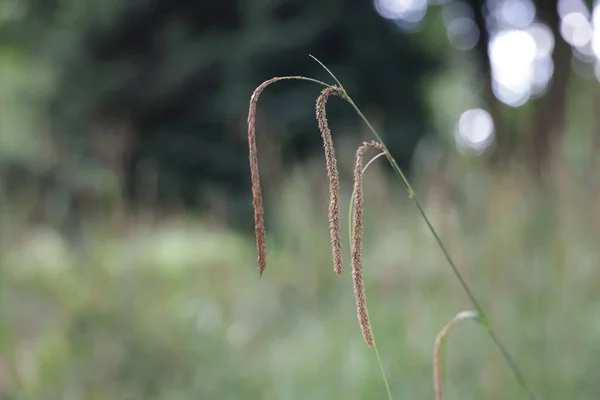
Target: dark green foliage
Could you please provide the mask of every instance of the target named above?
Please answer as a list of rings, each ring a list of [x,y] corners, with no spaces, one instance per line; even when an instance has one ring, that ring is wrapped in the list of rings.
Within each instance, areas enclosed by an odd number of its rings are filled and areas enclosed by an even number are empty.
[[[151,164],[159,177],[157,191],[160,201],[182,200],[189,205],[197,205],[206,198],[205,189],[216,185],[228,196],[239,214],[250,211],[237,205],[244,204],[248,195],[246,143],[242,133],[250,95],[255,86],[270,77],[289,74],[322,75],[322,70],[307,56],[310,52],[323,59],[340,77],[359,104],[387,116],[384,129],[392,151],[403,166],[408,166],[415,143],[427,131],[419,84],[434,64],[423,52],[410,44],[394,24],[381,18],[370,2],[324,1],[206,1],[168,0],[124,2],[109,0],[101,3],[85,0],[69,6],[30,9],[30,20],[46,24],[41,43],[32,44],[46,49],[58,75],[57,88],[52,97],[52,123],[56,133],[67,137],[70,143],[87,149],[89,159],[98,157],[87,138],[98,126],[107,131],[106,141],[113,141],[112,134],[126,136],[127,146],[114,145],[117,156],[125,159],[124,188],[131,201],[139,201],[145,194],[140,170]],[[259,126],[265,139],[282,150],[280,158],[286,168],[320,151],[320,141],[311,106],[319,89],[303,83],[275,85],[266,92],[259,108]],[[338,108],[332,105],[331,121],[338,121]],[[344,134],[341,126],[334,133]]]

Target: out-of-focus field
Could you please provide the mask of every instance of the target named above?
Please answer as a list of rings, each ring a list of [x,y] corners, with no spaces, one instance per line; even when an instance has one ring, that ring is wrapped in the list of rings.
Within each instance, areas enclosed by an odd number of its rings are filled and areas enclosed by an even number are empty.
[[[259,281],[253,240],[181,214],[156,223],[141,217],[122,230],[105,221],[87,221],[84,245],[75,246],[52,230],[26,226],[20,220],[17,203],[2,215],[0,261],[0,390],[12,399],[295,399],[383,399],[387,397],[374,352],[364,344],[357,322],[349,266],[349,246],[345,243],[345,274],[339,279],[332,271],[327,225],[327,190],[324,171],[319,163],[302,168],[270,194],[268,268]],[[550,189],[538,189],[518,167],[494,176],[481,168],[452,163],[442,172],[421,173],[415,185],[433,222],[498,333],[540,399],[596,399],[600,390],[600,276],[599,261],[600,208],[595,187],[559,164],[552,170]],[[369,309],[376,338],[395,399],[432,399],[432,345],[439,330],[455,313],[472,308],[415,208],[397,182],[384,180],[375,166],[366,173],[364,264]],[[460,324],[448,337],[446,399],[516,399],[525,397],[497,350],[475,323]],[[347,210],[350,183],[345,181],[343,210]]]

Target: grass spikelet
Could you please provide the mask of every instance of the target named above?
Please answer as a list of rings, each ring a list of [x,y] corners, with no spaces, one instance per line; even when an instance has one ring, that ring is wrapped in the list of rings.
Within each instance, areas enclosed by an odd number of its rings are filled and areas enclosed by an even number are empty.
[[[254,213],[254,222],[257,252],[257,261],[260,277],[266,268],[266,236],[264,218],[264,210],[261,189],[256,140],[255,127],[256,111],[257,103],[261,93],[265,88],[280,79],[276,78],[272,78],[264,82],[255,89],[251,97],[248,116],[248,132],[249,154],[249,159],[251,175],[251,182]]]
[[[460,322],[466,320],[476,320],[480,317],[476,312],[470,311],[463,311],[458,314],[449,321],[438,334],[435,341],[434,348],[433,366],[434,370],[433,372],[435,395],[435,400],[443,400],[443,381],[442,374],[443,352],[446,336],[455,325]]]
[[[373,337],[367,309],[366,296],[362,272],[362,247],[363,223],[363,156],[367,149],[371,147],[381,150],[383,150],[382,146],[377,142],[374,141],[370,142],[365,142],[356,150],[356,162],[354,172],[354,182],[353,195],[354,203],[352,219],[351,246],[351,256],[352,274],[357,310],[357,314],[364,339],[370,348],[373,344]]]
[[[339,213],[339,176],[337,166],[337,162],[333,143],[326,116],[326,105],[328,98],[332,95],[337,95],[343,98],[343,92],[336,86],[326,88],[322,91],[316,102],[316,115],[323,140],[323,144],[325,153],[327,174],[329,179],[330,200],[329,205],[329,223],[334,271],[337,275],[341,275],[343,268],[343,263],[341,233]]]

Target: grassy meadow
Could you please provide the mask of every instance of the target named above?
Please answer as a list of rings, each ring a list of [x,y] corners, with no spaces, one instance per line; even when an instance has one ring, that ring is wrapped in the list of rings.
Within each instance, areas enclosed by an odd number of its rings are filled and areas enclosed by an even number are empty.
[[[0,390],[11,399],[311,399],[387,399],[375,353],[364,344],[357,321],[350,273],[347,210],[351,187],[348,162],[341,158],[345,271],[341,278],[333,274],[327,224],[327,180],[320,158],[295,170],[291,177],[267,190],[268,267],[259,280],[253,236],[232,232],[216,222],[181,213],[155,219],[152,215],[132,217],[125,225],[109,218],[86,221],[84,239],[76,243],[48,227],[28,226],[16,212],[1,214],[0,283]],[[564,162],[555,162],[546,188],[536,185],[517,165],[493,174],[477,162],[458,159],[447,161],[443,168],[422,169],[413,183],[433,223],[497,331],[540,399],[595,399],[600,391],[600,326],[599,211],[596,188]],[[364,271],[371,322],[394,399],[433,399],[432,350],[436,335],[454,314],[472,307],[401,184],[382,175],[383,158],[365,173]],[[445,399],[517,399],[525,396],[493,343],[475,323],[459,324],[449,335],[446,360]]]

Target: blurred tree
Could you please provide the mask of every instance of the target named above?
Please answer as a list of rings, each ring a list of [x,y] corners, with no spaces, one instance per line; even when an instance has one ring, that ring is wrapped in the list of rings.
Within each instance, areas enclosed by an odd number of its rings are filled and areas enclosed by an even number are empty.
[[[558,7],[558,1],[534,0],[534,4],[536,8],[538,18],[549,27],[554,37],[554,50],[552,56],[554,74],[548,89],[544,95],[531,101],[532,105],[531,126],[525,130],[516,128],[506,121],[506,113],[502,111],[505,106],[497,99],[492,90],[492,78],[491,65],[488,53],[490,38],[485,14],[486,0],[467,0],[474,13],[474,20],[480,33],[480,38],[474,49],[481,73],[485,81],[484,99],[496,124],[497,144],[492,159],[497,165],[519,155],[529,162],[533,172],[540,176],[547,166],[547,162],[551,158],[553,146],[556,145],[565,129],[566,95],[569,78],[572,73],[571,63],[572,55],[572,48],[564,39],[560,31],[560,24],[561,20]],[[593,0],[584,0],[589,10],[593,9]]]
[[[148,195],[147,182],[152,180],[159,203],[176,197],[191,206],[205,200],[207,187],[220,187],[234,203],[245,205],[238,212],[247,212],[249,193],[246,140],[243,134],[249,98],[255,86],[274,75],[301,74],[329,79],[307,54],[315,54],[338,74],[359,104],[368,107],[378,106],[386,117],[384,124],[390,147],[404,167],[409,167],[414,146],[428,128],[419,84],[437,63],[406,39],[392,22],[381,19],[370,2],[278,0],[228,0],[213,2],[191,0],[121,1],[64,0],[31,3],[26,19],[39,35],[26,35],[29,45],[52,61],[58,78],[52,102],[52,124],[55,132],[91,160],[101,159],[115,170],[130,201],[136,202]],[[260,118],[268,121],[269,141],[283,147],[282,162],[286,167],[320,151],[320,140],[313,113],[313,103],[320,88],[307,84],[282,83],[267,91],[261,101]],[[333,105],[331,116],[352,115],[351,111]]]
[[[560,19],[556,2],[543,1],[537,0],[536,5],[540,18],[550,27],[555,39],[554,51],[552,58],[554,66],[554,77],[546,94],[536,102],[535,107],[534,124],[531,136],[531,158],[533,162],[534,171],[539,174],[543,172],[551,155],[552,147],[557,141],[565,129],[566,95],[568,80],[571,73],[571,49],[569,44],[565,42],[560,31]]]

